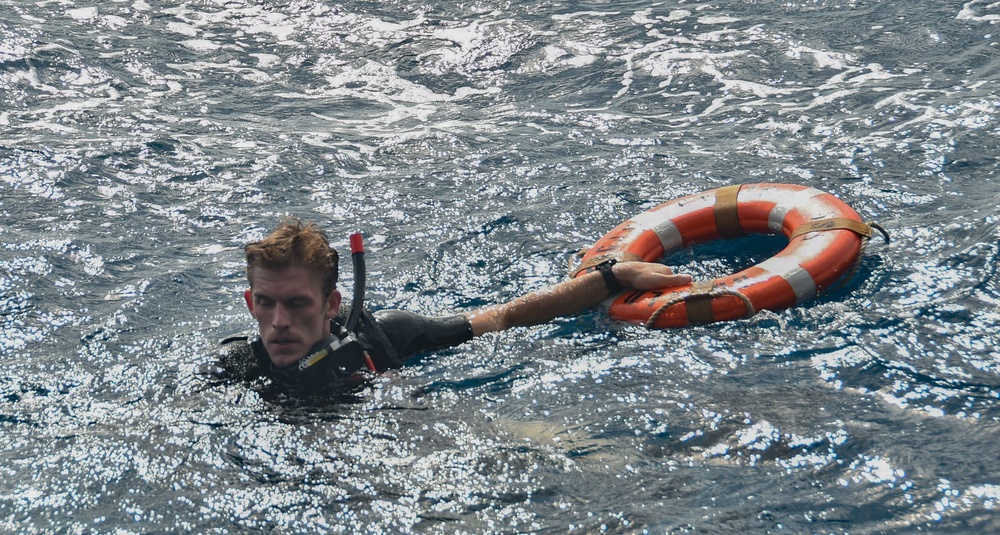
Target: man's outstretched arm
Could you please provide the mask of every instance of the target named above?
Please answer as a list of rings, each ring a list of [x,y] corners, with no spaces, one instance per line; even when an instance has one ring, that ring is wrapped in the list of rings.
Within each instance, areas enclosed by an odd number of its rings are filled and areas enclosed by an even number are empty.
[[[545,289],[529,293],[504,304],[489,307],[466,314],[471,324],[474,337],[489,332],[504,330],[512,327],[533,325],[547,322],[555,318],[576,313],[594,306],[609,296],[610,292],[601,274],[595,271],[557,284]],[[612,266],[613,273],[623,287],[640,290],[646,290],[683,285],[691,282],[690,275],[673,273],[668,267],[658,263],[634,261],[618,263]]]

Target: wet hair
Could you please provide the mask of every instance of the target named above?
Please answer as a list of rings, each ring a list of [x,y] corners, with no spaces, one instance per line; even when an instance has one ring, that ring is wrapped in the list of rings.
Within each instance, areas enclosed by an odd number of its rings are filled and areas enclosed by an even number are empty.
[[[338,275],[338,254],[335,249],[331,248],[326,234],[314,223],[305,224],[296,217],[288,217],[282,221],[274,231],[261,241],[248,243],[244,248],[247,265],[247,279],[253,287],[253,270],[257,267],[268,269],[282,269],[298,266],[306,267],[321,277],[324,296],[329,296],[336,287]]]

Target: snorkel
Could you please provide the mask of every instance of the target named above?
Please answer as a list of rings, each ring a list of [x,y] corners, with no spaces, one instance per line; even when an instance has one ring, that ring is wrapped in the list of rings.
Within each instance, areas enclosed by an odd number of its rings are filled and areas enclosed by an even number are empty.
[[[352,303],[351,310],[345,325],[346,330],[353,336],[364,308],[364,299],[366,280],[366,270],[363,239],[361,232],[356,232],[348,236],[352,255],[352,264],[354,276]],[[368,353],[364,351],[363,358],[365,366],[372,372],[376,373],[377,369]]]
[[[352,261],[354,277],[352,304],[350,312],[345,326],[348,331],[354,332],[362,312],[364,298],[366,270],[365,266],[363,238],[361,232],[356,232],[349,235],[349,240],[352,256]]]

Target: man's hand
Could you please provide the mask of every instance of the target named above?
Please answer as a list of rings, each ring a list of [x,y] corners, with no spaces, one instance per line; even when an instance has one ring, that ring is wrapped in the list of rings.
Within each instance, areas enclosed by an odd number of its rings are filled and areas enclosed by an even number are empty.
[[[670,268],[662,264],[655,262],[629,261],[615,264],[612,269],[616,277],[624,287],[639,290],[648,290],[686,285],[692,282],[692,276],[685,274],[674,274]]]

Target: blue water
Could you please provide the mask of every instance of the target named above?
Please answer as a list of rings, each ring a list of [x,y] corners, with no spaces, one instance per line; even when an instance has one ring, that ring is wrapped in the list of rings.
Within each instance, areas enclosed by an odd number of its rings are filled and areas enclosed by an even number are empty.
[[[1000,8],[988,1],[877,1],[460,2],[75,0],[28,2],[0,0],[0,531],[8,533],[594,533],[983,533],[1000,531],[1000,389],[998,171]],[[630,216],[677,196],[739,182],[791,182],[828,190],[891,231],[892,243],[872,240],[855,280],[805,305],[736,322],[661,332],[609,321],[601,311],[494,335],[427,356],[381,378],[354,403],[306,405],[263,399],[246,385],[208,385],[194,375],[223,336],[252,327],[242,304],[241,244],[260,237],[286,213],[318,221],[344,250],[348,233],[360,229],[367,236],[370,304],[437,315],[495,303],[564,279],[569,257]],[[768,257],[775,244],[752,240],[686,251],[665,262],[700,276],[716,276]]]

